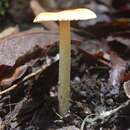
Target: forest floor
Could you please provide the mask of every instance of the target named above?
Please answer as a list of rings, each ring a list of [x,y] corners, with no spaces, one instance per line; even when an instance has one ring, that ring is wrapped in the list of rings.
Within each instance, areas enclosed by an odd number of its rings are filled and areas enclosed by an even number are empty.
[[[130,2],[126,1],[117,4],[116,0],[111,3],[105,3],[104,0],[94,1],[87,6],[91,8],[97,13],[98,18],[96,20],[72,22],[72,38],[71,61],[71,104],[70,109],[67,114],[63,117],[58,113],[58,102],[57,98],[58,76],[59,50],[58,30],[56,29],[57,23],[49,23],[50,27],[48,24],[37,25],[32,23],[33,17],[28,13],[32,20],[20,23],[16,20],[15,13],[12,17],[11,14],[1,19],[0,47],[0,130],[76,130],[129,130],[130,128],[130,71],[130,24],[130,9],[128,6]]]

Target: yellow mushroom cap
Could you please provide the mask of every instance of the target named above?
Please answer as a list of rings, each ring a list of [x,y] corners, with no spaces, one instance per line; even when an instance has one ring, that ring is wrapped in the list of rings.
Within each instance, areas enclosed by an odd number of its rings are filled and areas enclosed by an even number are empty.
[[[34,22],[50,21],[65,21],[80,20],[85,20],[92,19],[96,18],[96,14],[92,11],[88,9],[84,8],[78,8],[80,9],[75,9],[67,10],[56,12],[45,12],[41,13],[37,16],[36,17],[34,20]]]

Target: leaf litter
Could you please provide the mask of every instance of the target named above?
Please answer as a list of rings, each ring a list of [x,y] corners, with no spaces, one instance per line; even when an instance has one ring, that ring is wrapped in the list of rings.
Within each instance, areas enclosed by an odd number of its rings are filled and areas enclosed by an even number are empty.
[[[55,130],[62,129],[101,130],[128,130],[130,126],[129,122],[130,118],[130,104],[129,100],[130,94],[130,83],[129,85],[130,77],[130,67],[129,56],[130,52],[129,45],[129,31],[130,27],[129,16],[129,9],[126,1],[121,1],[117,4],[116,0],[107,2],[104,0],[100,0],[96,1],[88,1],[87,5],[91,8],[95,9],[98,14],[99,14],[100,18],[89,22],[82,22],[74,23],[72,30],[75,38],[72,41],[72,45],[71,84],[71,105],[70,110],[64,118],[58,114],[57,88],[58,84],[58,70],[59,52],[57,32],[48,31],[43,29],[34,30],[22,32],[8,36],[4,38],[0,39],[0,94],[0,130],[4,129],[17,130]],[[126,19],[121,17],[126,16]],[[94,8],[97,6],[98,4],[98,8]]]

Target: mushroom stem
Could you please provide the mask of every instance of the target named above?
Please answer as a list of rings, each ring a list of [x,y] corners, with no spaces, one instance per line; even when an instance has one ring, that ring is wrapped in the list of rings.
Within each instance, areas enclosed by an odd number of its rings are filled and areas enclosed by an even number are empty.
[[[61,115],[65,115],[69,108],[70,104],[70,73],[71,69],[70,71],[71,65],[71,42],[70,38],[71,40],[70,27],[70,21],[60,21],[60,40],[59,49],[60,47],[59,52],[60,57],[59,66],[59,80],[58,93],[59,107],[59,111]]]

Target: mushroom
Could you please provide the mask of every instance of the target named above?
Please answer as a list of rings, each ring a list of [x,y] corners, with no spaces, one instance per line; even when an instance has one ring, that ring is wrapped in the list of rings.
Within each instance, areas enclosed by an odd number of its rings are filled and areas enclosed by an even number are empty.
[[[90,10],[85,8],[77,8],[79,9],[66,10],[58,12],[44,12],[39,14],[34,20],[34,22],[38,22],[39,23],[43,21],[59,21],[60,40],[59,49],[60,60],[59,63],[59,78],[58,95],[59,107],[59,111],[61,115],[65,115],[67,112],[69,108],[70,104],[70,74],[71,68],[70,70],[71,62],[71,40],[70,25],[70,21],[77,20],[86,20],[96,18],[96,14]]]

